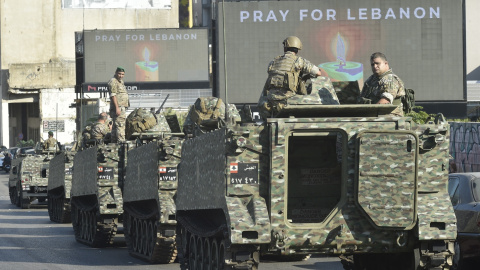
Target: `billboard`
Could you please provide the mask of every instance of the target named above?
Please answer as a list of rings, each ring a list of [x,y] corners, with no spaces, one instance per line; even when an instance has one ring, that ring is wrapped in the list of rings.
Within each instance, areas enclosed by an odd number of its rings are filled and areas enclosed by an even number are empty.
[[[62,8],[93,8],[100,9],[104,8],[107,9],[117,8],[148,9],[171,9],[171,0],[62,0]]]
[[[282,41],[287,37],[293,35],[301,39],[304,48],[298,54],[320,67],[323,73],[334,81],[358,81],[360,85],[372,74],[369,57],[372,53],[378,51],[386,54],[391,68],[405,83],[406,87],[414,89],[417,101],[465,101],[464,91],[463,16],[462,1],[442,0],[391,0],[387,1],[373,0],[324,0],[320,1],[294,1],[218,2],[217,30],[217,45],[219,49],[217,59],[219,75],[217,82],[220,96],[232,103],[256,103],[267,77],[267,66],[273,58],[283,53]]]
[[[130,30],[91,30],[83,32],[84,80],[84,90],[89,92],[96,88],[100,91],[105,91],[108,80],[113,77],[116,67],[121,65],[125,70],[124,82],[127,86],[131,86],[133,90],[142,89],[209,88],[208,34],[207,29],[152,29]]]

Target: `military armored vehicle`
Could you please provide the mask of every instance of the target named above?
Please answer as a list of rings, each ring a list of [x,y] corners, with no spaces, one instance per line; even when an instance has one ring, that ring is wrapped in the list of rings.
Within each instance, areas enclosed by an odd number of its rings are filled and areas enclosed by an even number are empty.
[[[456,235],[456,219],[447,193],[449,126],[440,113],[435,120],[421,125],[414,123],[410,117],[393,117],[388,114],[397,107],[393,105],[340,105],[328,78],[320,77],[313,82],[310,94],[291,97],[284,109],[261,125],[246,123],[230,125],[185,141],[182,146],[182,159],[178,167],[178,187],[176,200],[178,229],[177,242],[181,268],[193,269],[257,269],[261,255],[300,256],[310,254],[340,255],[344,269],[450,269]]]
[[[74,157],[76,152],[74,151],[66,151],[59,154],[52,159],[51,160],[49,166],[49,170],[47,192],[48,212],[51,221],[59,223],[71,223],[70,192],[72,186],[73,164]]]
[[[142,116],[154,117],[147,119],[153,126],[149,126],[152,130],[158,130],[158,124],[156,118],[145,109],[137,109],[127,117],[126,130],[128,141],[121,143],[104,143],[109,141],[91,139],[83,140],[81,144],[81,150],[75,155],[71,196],[72,223],[75,233],[76,240],[93,247],[102,247],[112,244],[119,228],[124,219],[124,188],[128,151],[134,149],[141,141],[130,139],[132,131],[140,127],[145,128]],[[165,261],[156,248],[154,253],[141,255],[144,250],[131,249],[133,253],[138,251],[138,256],[149,261]],[[133,184],[128,184],[129,189],[137,190],[145,184],[140,181]],[[137,238],[126,236],[127,240]],[[124,229],[131,229],[124,225]],[[151,134],[146,136],[152,138]],[[163,233],[164,228],[160,227]],[[127,226],[131,224],[127,221]]]
[[[23,209],[28,209],[33,201],[37,200],[40,202],[44,202],[47,198],[48,173],[49,161],[53,154],[51,153],[42,154],[26,155],[12,160],[12,166],[9,177],[9,194],[11,203]]]
[[[122,222],[123,208],[123,200],[121,188],[123,184],[123,179],[125,163],[125,154],[128,150],[130,145],[128,143],[118,144],[110,143],[95,145],[77,152],[74,159],[74,164],[70,203],[71,203],[71,218],[76,240],[81,243],[94,247],[103,247],[112,244],[115,236],[118,230],[118,224]]]
[[[176,234],[176,208],[174,200],[177,187],[177,166],[180,161],[181,147],[184,137],[183,133],[161,133],[152,138],[148,138],[149,143],[140,146],[128,152],[129,162],[127,168],[124,189],[124,222],[125,238],[129,252],[132,256],[137,257],[152,263],[172,263],[176,258],[177,254],[175,238]]]

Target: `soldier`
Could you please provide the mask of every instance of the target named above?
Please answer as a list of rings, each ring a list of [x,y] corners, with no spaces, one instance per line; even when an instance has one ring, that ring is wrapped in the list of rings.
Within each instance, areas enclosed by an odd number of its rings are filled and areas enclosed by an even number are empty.
[[[110,115],[113,121],[112,136],[112,142],[120,142],[125,141],[125,131],[126,111],[129,106],[129,100],[126,88],[124,84],[123,79],[125,72],[124,68],[120,67],[117,67],[114,77],[109,80],[108,84],[108,88],[110,95],[111,102],[110,105]]]
[[[50,131],[48,133],[48,138],[45,142],[44,145],[44,149],[47,150],[53,147],[53,148],[56,147],[57,143],[56,139],[54,138],[53,137],[53,133],[54,132]]]
[[[403,81],[398,76],[394,74],[389,66],[386,56],[380,52],[374,52],[370,58],[371,66],[373,74],[365,82],[362,91],[356,103],[365,104],[393,104],[399,106],[390,114],[394,116],[403,116],[403,107],[401,99],[405,94],[405,90]]]
[[[288,36],[283,42],[284,50],[284,54],[277,57],[269,63],[268,70],[268,77],[258,103],[258,107],[261,117],[266,118],[275,115],[285,106],[287,99],[297,94],[307,94],[304,82],[303,76],[308,74],[314,77],[320,76],[321,73],[318,67],[314,65],[304,58],[297,56],[298,51],[302,49],[302,44],[299,38],[294,36]]]
[[[95,123],[91,129],[91,137],[97,140],[99,140],[104,139],[107,134],[107,133],[111,132],[112,128],[112,122],[107,123],[108,117],[107,112],[103,112],[99,114],[97,122]]]
[[[183,125],[183,130],[186,135],[197,135],[207,131],[212,130],[224,125],[224,121],[231,122],[241,122],[241,117],[234,104],[228,104],[227,109],[228,120],[225,120],[225,103],[221,99],[214,97],[202,97],[197,99],[195,103],[190,108]]]

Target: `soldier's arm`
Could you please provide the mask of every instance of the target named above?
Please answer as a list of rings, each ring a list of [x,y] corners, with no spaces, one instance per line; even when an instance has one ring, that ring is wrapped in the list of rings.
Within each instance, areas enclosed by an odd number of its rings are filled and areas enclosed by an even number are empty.
[[[118,101],[116,96],[118,92],[118,85],[114,82],[116,81],[111,80],[108,84],[108,89],[110,93],[110,96],[111,102],[115,107],[115,111],[117,116],[119,116],[121,113],[120,107],[118,105]]]
[[[393,76],[389,76],[388,78],[383,85],[383,92],[379,101],[378,104],[392,104],[394,99],[396,99],[396,98],[404,95],[404,90],[402,94],[402,89],[403,87],[399,81]]]
[[[302,65],[302,61],[303,63],[302,73],[307,74],[309,74],[314,77],[321,76],[321,72],[319,68],[318,67],[307,60],[303,58],[301,58],[299,62],[301,62],[298,64]]]

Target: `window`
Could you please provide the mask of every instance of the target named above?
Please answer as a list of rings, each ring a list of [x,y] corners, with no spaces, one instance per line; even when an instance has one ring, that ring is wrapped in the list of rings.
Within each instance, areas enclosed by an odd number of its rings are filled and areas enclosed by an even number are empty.
[[[459,180],[457,177],[453,177],[449,179],[448,187],[448,191],[451,199],[452,205],[455,206],[459,203],[459,190],[458,188],[459,184]]]
[[[475,178],[472,182],[472,191],[474,199],[476,202],[480,202],[480,178]]]

